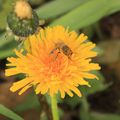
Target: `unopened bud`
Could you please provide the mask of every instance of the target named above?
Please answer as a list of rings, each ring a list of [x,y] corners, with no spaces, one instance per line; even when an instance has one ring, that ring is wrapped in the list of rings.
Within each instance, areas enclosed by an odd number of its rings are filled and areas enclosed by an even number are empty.
[[[14,12],[16,13],[17,17],[19,17],[21,19],[28,18],[26,19],[31,19],[32,17],[32,9],[28,2],[24,0],[20,0],[18,1],[17,1],[14,8]]]

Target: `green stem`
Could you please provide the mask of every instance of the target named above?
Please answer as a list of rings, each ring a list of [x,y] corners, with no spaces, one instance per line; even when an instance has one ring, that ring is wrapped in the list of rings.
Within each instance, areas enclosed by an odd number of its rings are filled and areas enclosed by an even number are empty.
[[[89,110],[89,104],[88,104],[86,96],[84,96],[83,95],[82,100],[81,113],[80,112],[81,118],[83,120],[89,120],[90,119]]]
[[[52,110],[53,120],[59,120],[58,109],[57,104],[57,100],[55,95],[53,96],[51,96],[52,108]]]

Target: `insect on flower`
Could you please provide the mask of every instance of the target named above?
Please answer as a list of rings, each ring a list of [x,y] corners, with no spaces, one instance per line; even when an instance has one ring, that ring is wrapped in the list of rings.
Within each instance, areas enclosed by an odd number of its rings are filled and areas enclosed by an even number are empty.
[[[73,53],[73,52],[68,45],[67,45],[63,42],[59,42],[55,44],[55,48],[49,53],[52,54],[57,50],[58,50],[58,53],[56,57],[58,56],[58,54],[62,53],[68,57],[70,60],[71,58],[71,57]]]
[[[96,56],[97,54],[93,49],[95,46],[95,44],[91,42],[86,42],[87,38],[88,37],[83,34],[78,35],[75,31],[70,31],[62,26],[57,26],[51,27],[47,27],[43,29],[40,29],[40,30],[37,35],[37,39],[35,34],[29,37],[30,45],[31,45],[30,52],[28,51],[25,53],[21,53],[25,51],[15,50],[16,56],[17,57],[9,57],[7,60],[10,62],[6,65],[12,67],[5,70],[5,75],[8,76],[15,75],[20,73],[25,74],[25,77],[21,80],[17,82],[13,83],[13,84],[10,89],[13,93],[19,90],[19,96],[32,86],[36,86],[35,90],[36,94],[44,94],[48,93],[51,97],[59,92],[60,93],[62,98],[64,98],[66,94],[67,94],[72,97],[74,95],[73,92],[77,94],[78,96],[82,96],[82,95],[78,87],[78,86],[82,86],[86,85],[86,86],[90,87],[89,81],[85,79],[98,79],[98,77],[90,71],[97,70],[101,69],[100,68],[99,64],[91,62],[92,58]]]
[[[27,37],[30,35],[34,34],[40,29],[40,25],[42,25],[45,23],[41,21],[43,21],[42,19],[40,22],[37,14],[35,11],[33,11],[30,5],[27,1],[23,0],[19,0],[15,3],[14,8],[9,14],[7,17],[7,22],[8,26],[7,29],[8,33],[12,33],[15,37],[15,39],[21,42],[22,41]]]

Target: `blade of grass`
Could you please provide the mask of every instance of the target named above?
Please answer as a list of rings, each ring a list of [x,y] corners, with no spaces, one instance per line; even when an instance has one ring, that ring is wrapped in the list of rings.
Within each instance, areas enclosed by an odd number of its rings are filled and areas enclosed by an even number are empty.
[[[2,0],[0,4],[1,4],[0,13],[0,17],[1,15],[0,20],[0,29],[5,29],[6,25],[6,18],[8,14],[11,10],[13,6],[12,3],[14,3],[15,0]]]
[[[25,120],[22,118],[18,115],[9,109],[4,106],[0,104],[0,114],[1,114],[13,120]]]
[[[42,6],[37,9],[36,8],[37,15],[38,13],[39,18],[47,19],[50,18],[54,18],[63,14],[76,7],[82,4],[83,3],[84,3],[89,0],[55,0],[57,1],[53,1],[49,2],[46,4]]]
[[[103,17],[117,11],[120,11],[120,2],[119,0],[113,1],[115,0],[109,0],[109,4],[108,5],[108,0],[90,0],[84,4],[81,5],[75,9],[71,11],[67,14],[59,18],[51,23],[51,26],[59,24],[64,26],[68,26],[72,29],[76,29],[76,30],[87,26],[94,23],[99,20]]]

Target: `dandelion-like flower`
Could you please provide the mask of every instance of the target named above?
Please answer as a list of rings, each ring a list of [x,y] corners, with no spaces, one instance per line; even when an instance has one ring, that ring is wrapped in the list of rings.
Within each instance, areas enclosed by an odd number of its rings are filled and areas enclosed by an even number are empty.
[[[73,97],[73,92],[77,94],[78,96],[82,96],[80,90],[76,87],[86,85],[90,87],[89,82],[84,79],[98,79],[96,75],[95,75],[89,72],[93,70],[98,70],[100,69],[99,65],[91,62],[91,58],[96,56],[97,54],[96,52],[92,50],[95,46],[96,45],[91,42],[86,42],[84,41],[88,39],[86,38],[88,37],[83,34],[78,35],[76,32],[72,31],[71,32],[67,29],[66,29],[62,26],[56,26],[54,27],[48,27],[44,29],[42,29],[36,34],[38,35],[33,35],[28,38],[30,42],[30,51],[32,52],[28,52],[24,55],[21,49],[21,51],[15,51],[17,58],[13,57],[9,57],[7,60],[10,62],[6,65],[8,66],[12,66],[12,68],[6,69],[6,76],[9,76],[21,73],[23,73],[27,76],[25,78],[17,82],[13,83],[12,87],[9,89],[13,92],[20,90],[19,94],[21,94],[34,85],[36,94],[40,94],[39,93],[43,94],[48,93],[52,96],[57,93],[60,92],[62,98],[64,98],[66,92],[69,96]]]

